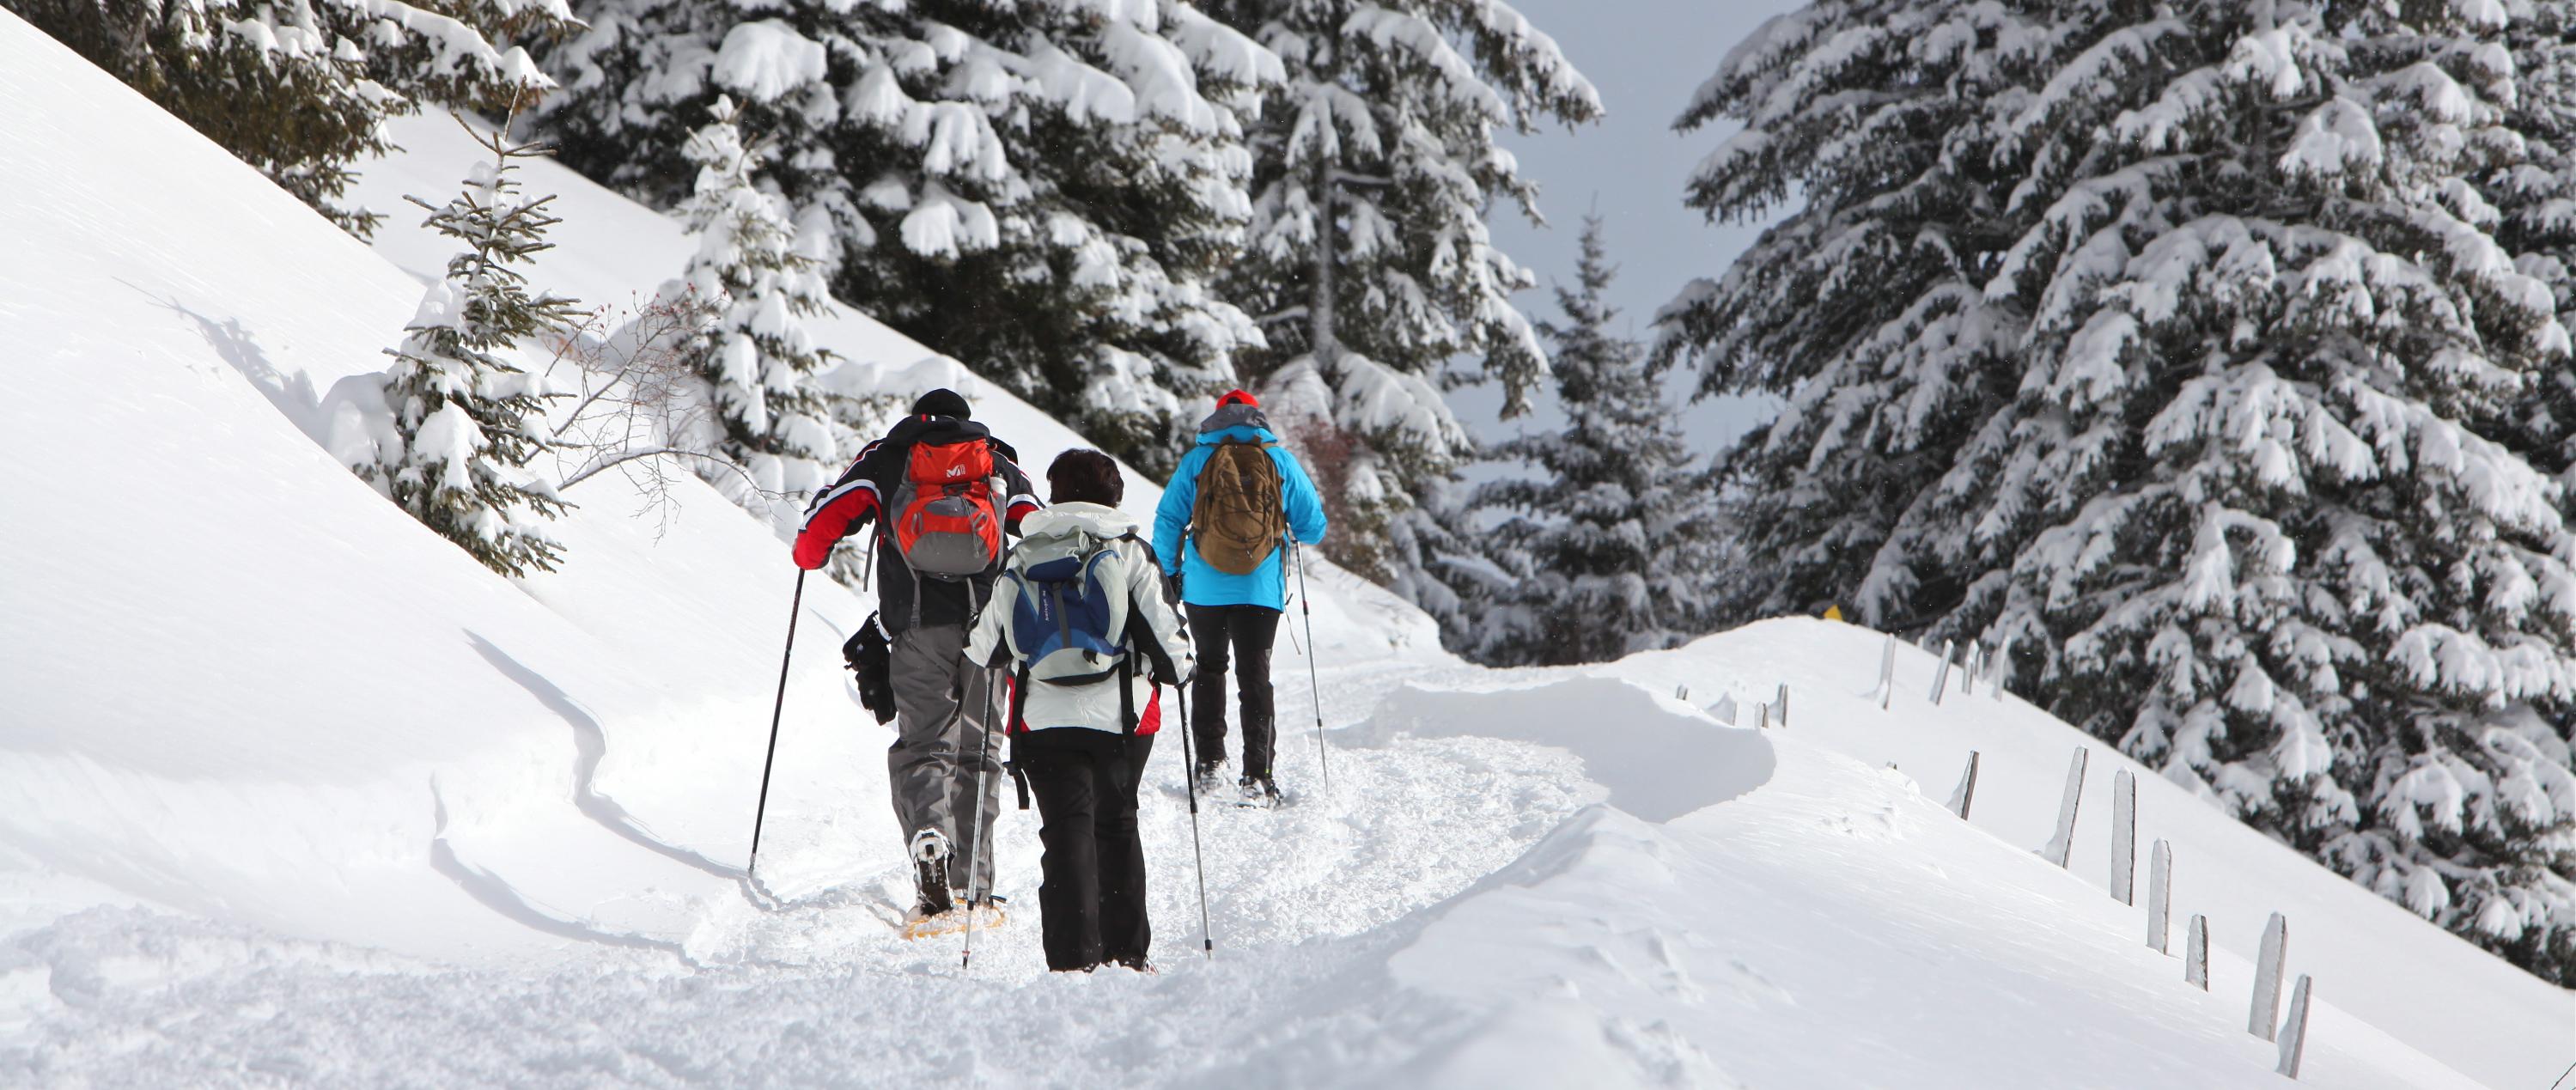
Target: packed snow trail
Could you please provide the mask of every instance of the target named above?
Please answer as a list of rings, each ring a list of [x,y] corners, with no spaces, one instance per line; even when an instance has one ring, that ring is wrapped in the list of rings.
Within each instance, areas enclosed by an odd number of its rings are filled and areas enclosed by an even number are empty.
[[[718,899],[677,955],[595,941],[549,969],[459,969],[130,909],[96,908],[0,944],[0,968],[27,1026],[0,1057],[50,1080],[108,1072],[139,1082],[274,1079],[318,1084],[423,1083],[894,1085],[1693,1085],[2055,1087],[2072,1071],[2119,1072],[2118,1085],[2270,1086],[2268,1047],[2243,1035],[2236,995],[2189,990],[2094,891],[1946,814],[1903,778],[1802,743],[1719,727],[1687,706],[1613,680],[1578,677],[1493,692],[1511,676],[1453,672],[1482,693],[1402,687],[1363,728],[1335,731],[1347,792],[1283,812],[1228,811],[1207,821],[1219,956],[1195,957],[1180,806],[1165,796],[1146,806],[1162,975],[1045,973],[1027,922],[988,937],[974,974],[957,972],[955,942],[902,942],[873,907],[902,877],[815,886],[781,912]],[[2324,1008],[2308,1081],[2323,1086],[2426,1087],[2474,1085]],[[1003,881],[1025,894],[1036,851],[1026,821],[1003,825]],[[1684,743],[1682,768],[1626,761],[1635,737]],[[1650,822],[1594,798],[1664,800],[1674,819]],[[818,879],[837,846],[807,835],[794,855]],[[1547,741],[1415,737],[1455,726]],[[1152,779],[1176,784],[1180,762],[1161,759]]]

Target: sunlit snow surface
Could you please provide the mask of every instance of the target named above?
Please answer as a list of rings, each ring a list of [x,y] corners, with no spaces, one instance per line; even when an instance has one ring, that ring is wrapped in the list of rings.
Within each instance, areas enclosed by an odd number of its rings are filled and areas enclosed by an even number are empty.
[[[1930,656],[1906,649],[1891,712],[1870,696],[1880,637],[1852,627],[1784,620],[1590,671],[1480,672],[1441,655],[1423,618],[1336,570],[1317,568],[1314,607],[1332,786],[1322,784],[1301,630],[1280,646],[1281,776],[1300,804],[1272,813],[1211,806],[1201,819],[1217,959],[1203,960],[1176,736],[1158,746],[1144,802],[1160,975],[1049,976],[1037,956],[1033,816],[1000,815],[1002,891],[1021,907],[961,974],[955,940],[906,944],[886,925],[904,891],[880,747],[840,677],[833,646],[867,611],[846,591],[808,583],[761,865],[765,904],[741,880],[792,571],[773,532],[693,483],[669,526],[629,518],[639,499],[609,476],[573,489],[566,570],[516,585],[497,579],[393,509],[323,453],[334,381],[378,366],[445,254],[411,227],[400,193],[442,194],[469,169],[469,146],[444,118],[399,127],[408,154],[368,167],[363,199],[395,214],[372,253],[4,13],[0,22],[0,332],[13,396],[0,405],[0,869],[0,1085],[1604,1085],[2004,1087],[2278,1085],[2271,1047],[2244,1033],[2249,951],[2269,910],[2291,915],[2290,971],[2318,978],[2305,1083],[2345,1087],[2540,1086],[2576,1055],[2576,1004],[2151,779],[2140,786],[2141,843],[2176,843],[2176,945],[2190,912],[2212,916],[2214,993],[2185,987],[2178,962],[2143,947],[2143,914],[2104,896],[2109,755],[2100,746],[2070,872],[2039,861],[2075,732],[1984,691],[1929,706]],[[527,177],[567,217],[539,280],[585,300],[620,302],[682,268],[688,243],[670,223],[543,165]],[[904,394],[963,373],[863,317],[845,313],[812,328],[872,386]],[[992,389],[972,389],[980,413],[1041,466],[1073,436]],[[1726,696],[1746,707],[1792,686],[1787,730],[1730,728],[1702,710]],[[1940,807],[1971,747],[1985,754],[1974,823]]]

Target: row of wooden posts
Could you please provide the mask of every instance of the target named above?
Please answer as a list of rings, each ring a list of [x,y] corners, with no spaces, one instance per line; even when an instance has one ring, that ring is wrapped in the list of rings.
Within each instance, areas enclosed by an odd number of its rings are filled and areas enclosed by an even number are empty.
[[[2278,1073],[2297,1079],[2304,1051],[2312,984],[2310,976],[2301,974],[2290,994],[2287,1020],[2279,1019],[2287,937],[2287,920],[2276,911],[2268,921],[2259,950],[2248,1025],[2249,1033],[2278,1045]],[[2129,771],[2118,770],[2113,780],[2110,894],[2124,905],[2135,906],[2136,822],[2136,782]],[[2173,877],[2172,846],[2159,838],[2150,852],[2147,897],[2147,946],[2169,955],[2170,907]],[[2055,830],[2038,854],[2060,868],[2067,868],[2090,750],[2079,746],[2072,756]],[[1982,654],[1982,644],[1969,643],[1962,666],[1961,695],[1971,695],[1981,682],[1998,701],[2003,694],[2001,666],[2010,650],[2009,640],[1995,654]],[[2185,981],[2206,991],[2209,987],[2207,918],[2195,913],[2189,923],[2183,960]],[[1947,806],[1964,821],[1972,811],[1981,755],[1973,750]],[[1884,710],[1892,699],[1897,639],[1890,635],[1882,659],[1877,689]],[[1943,700],[1954,661],[1954,644],[1945,642],[1929,699],[1937,705]],[[1779,697],[1785,709],[1786,686]]]

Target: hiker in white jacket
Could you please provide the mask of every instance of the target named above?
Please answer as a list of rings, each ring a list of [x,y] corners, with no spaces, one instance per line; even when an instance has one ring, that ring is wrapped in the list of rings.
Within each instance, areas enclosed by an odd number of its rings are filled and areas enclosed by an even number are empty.
[[[967,641],[965,653],[972,664],[1008,669],[1011,679],[1011,771],[1040,811],[1043,879],[1039,893],[1044,947],[1050,969],[1082,972],[1113,963],[1143,971],[1149,942],[1143,851],[1136,824],[1137,789],[1161,721],[1160,686],[1186,684],[1194,667],[1191,641],[1169,600],[1152,547],[1136,534],[1137,521],[1117,510],[1124,484],[1114,461],[1098,451],[1078,450],[1062,454],[1049,468],[1050,506],[1023,519],[1022,537]]]

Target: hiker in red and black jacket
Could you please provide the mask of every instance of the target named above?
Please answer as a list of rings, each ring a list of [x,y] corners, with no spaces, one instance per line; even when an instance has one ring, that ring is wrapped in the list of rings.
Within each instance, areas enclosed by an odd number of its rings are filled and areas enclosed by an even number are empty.
[[[868,445],[841,478],[817,497],[794,544],[794,562],[806,571],[824,567],[837,544],[874,520],[879,524],[873,580],[879,594],[879,622],[891,638],[891,680],[899,734],[887,761],[896,815],[916,867],[921,918],[952,910],[952,885],[981,902],[992,890],[991,840],[976,827],[999,812],[1000,740],[987,735],[994,672],[971,666],[962,655],[968,626],[990,596],[1004,556],[1003,533],[1018,534],[1020,519],[1040,508],[1033,483],[1015,463],[1016,452],[971,418],[969,404],[956,392],[940,388],[922,396],[884,438]],[[958,846],[983,844],[971,872],[951,865]],[[967,767],[980,752],[982,768]]]

